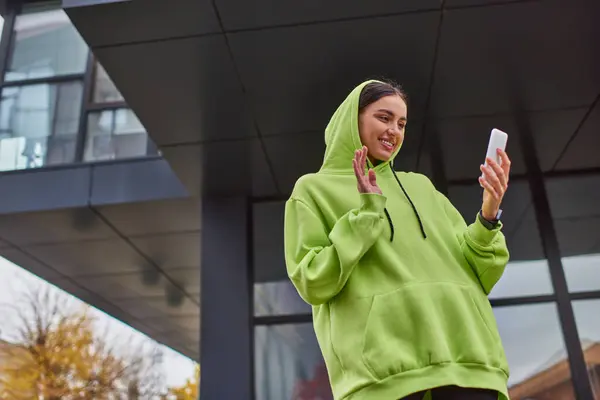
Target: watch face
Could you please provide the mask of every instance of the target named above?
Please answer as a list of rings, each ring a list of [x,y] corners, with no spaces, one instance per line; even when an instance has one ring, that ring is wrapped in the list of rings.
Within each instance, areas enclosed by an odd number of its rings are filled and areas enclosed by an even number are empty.
[[[504,210],[500,209],[497,214],[496,216],[496,220],[499,220],[501,218],[503,211]]]

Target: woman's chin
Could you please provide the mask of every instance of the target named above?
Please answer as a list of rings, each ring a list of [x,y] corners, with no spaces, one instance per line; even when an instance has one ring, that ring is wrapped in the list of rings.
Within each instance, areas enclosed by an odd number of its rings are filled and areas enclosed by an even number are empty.
[[[391,158],[392,154],[391,152],[386,152],[382,151],[375,154],[374,153],[373,158],[379,162],[386,162]]]

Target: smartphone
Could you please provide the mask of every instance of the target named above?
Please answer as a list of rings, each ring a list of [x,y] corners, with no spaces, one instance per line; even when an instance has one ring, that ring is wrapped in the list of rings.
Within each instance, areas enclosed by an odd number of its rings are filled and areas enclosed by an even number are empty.
[[[506,149],[508,134],[498,129],[494,128],[491,132],[488,145],[486,156],[485,165],[487,165],[487,159],[488,157],[496,161],[500,166],[502,161],[500,157],[497,153],[497,149],[499,148],[505,152]]]

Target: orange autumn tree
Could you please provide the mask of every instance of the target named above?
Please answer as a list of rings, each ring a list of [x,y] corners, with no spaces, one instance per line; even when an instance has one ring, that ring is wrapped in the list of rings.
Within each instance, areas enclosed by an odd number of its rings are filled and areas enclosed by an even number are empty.
[[[47,400],[145,398],[158,394],[159,379],[153,367],[153,360],[150,353],[136,348],[136,355],[127,357],[122,350],[118,352],[105,341],[106,335],[94,335],[93,320],[89,308],[70,306],[69,297],[57,291],[43,290],[23,294],[23,301],[9,307],[14,312],[2,314],[15,326],[15,333],[10,341],[0,342],[0,398],[4,400],[41,399]]]
[[[170,394],[169,398],[174,398],[178,400],[197,400],[198,398],[199,385],[200,373],[200,366],[197,364],[195,368],[194,377],[190,379],[187,379],[186,384],[178,388],[173,388],[170,390]]]

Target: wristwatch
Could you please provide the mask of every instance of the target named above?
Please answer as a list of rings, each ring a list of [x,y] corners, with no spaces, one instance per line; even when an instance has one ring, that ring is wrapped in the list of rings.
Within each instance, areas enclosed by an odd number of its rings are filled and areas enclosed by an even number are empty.
[[[500,209],[493,220],[488,220],[482,216],[482,210],[480,210],[478,216],[480,220],[480,221],[487,229],[492,230],[496,228],[497,228],[498,224],[499,224],[502,213],[502,210]]]

